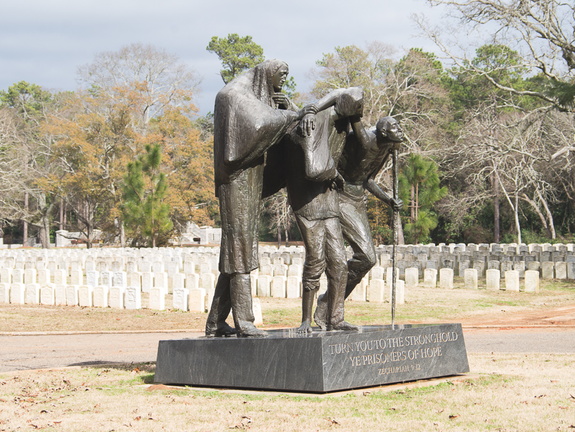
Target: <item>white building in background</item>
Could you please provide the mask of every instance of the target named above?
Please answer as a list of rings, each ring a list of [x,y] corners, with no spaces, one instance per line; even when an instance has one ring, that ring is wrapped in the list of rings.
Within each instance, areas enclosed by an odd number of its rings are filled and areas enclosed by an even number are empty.
[[[171,241],[175,245],[188,245],[192,244],[201,245],[219,245],[221,241],[221,228],[215,228],[208,226],[199,226],[192,222],[188,222],[185,229],[178,238]],[[55,247],[66,247],[81,246],[85,245],[85,236],[79,232],[71,232],[64,230],[56,231]],[[94,235],[95,240],[100,239],[102,232],[95,230]]]
[[[182,245],[192,244],[209,245],[219,245],[221,242],[221,228],[215,228],[207,226],[203,226],[201,227],[192,222],[188,222],[185,230],[181,234],[179,238],[175,243]]]
[[[86,237],[83,233],[79,232],[70,232],[66,230],[57,230],[55,238],[55,247],[86,246]],[[93,235],[93,242],[96,243],[102,238],[102,230],[94,230]]]

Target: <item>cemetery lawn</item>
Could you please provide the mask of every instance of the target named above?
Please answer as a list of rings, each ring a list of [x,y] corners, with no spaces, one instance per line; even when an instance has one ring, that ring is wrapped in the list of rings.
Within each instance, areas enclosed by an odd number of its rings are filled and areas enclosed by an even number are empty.
[[[541,281],[540,293],[498,291],[476,290],[463,288],[463,281],[456,278],[454,289],[427,288],[419,287],[406,290],[406,303],[396,307],[396,323],[425,323],[460,322],[465,326],[528,326],[575,325],[575,281]],[[125,310],[106,308],[91,308],[75,306],[56,306],[0,304],[0,333],[43,332],[72,332],[173,331],[203,331],[207,314],[174,310],[153,310],[149,309]],[[264,324],[261,328],[283,328],[296,327],[301,319],[301,299],[260,298]],[[351,301],[346,301],[346,320],[358,325],[379,324],[389,324],[391,319],[390,304]],[[147,298],[142,300],[145,308]],[[165,304],[171,304],[169,297]]]
[[[572,355],[546,354],[469,354],[471,376],[359,390],[329,395],[309,395],[246,391],[219,391],[152,385],[154,364],[59,369],[38,371],[29,370],[0,374],[0,431],[48,430],[53,431],[204,431],[208,432],[238,430],[269,431],[434,431],[572,431],[575,427],[575,383]]]
[[[433,431],[575,431],[575,378],[572,354],[518,354],[468,353],[471,374],[444,379],[358,390],[327,395],[309,395],[289,393],[198,389],[153,385],[154,363],[21,371],[0,374],[0,431],[52,430],[57,431],[210,431],[248,430],[259,431]],[[575,286],[574,282],[542,281],[540,293],[475,290],[465,289],[457,279],[455,289],[412,288],[406,292],[406,304],[397,305],[396,323],[460,322],[467,327],[507,327],[548,326],[557,328],[575,325]],[[0,309],[0,332],[13,334],[19,332],[98,332],[111,331],[202,330],[207,314],[172,310],[158,311],[143,309],[134,311],[98,308],[16,305],[1,304]],[[294,327],[299,323],[301,310],[300,300],[261,298],[265,328]],[[346,318],[356,324],[390,324],[390,303],[379,304],[347,301]]]

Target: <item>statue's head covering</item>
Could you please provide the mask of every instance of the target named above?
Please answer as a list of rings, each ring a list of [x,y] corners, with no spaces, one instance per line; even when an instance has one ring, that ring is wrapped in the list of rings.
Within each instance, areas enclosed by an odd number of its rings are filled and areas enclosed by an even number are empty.
[[[289,70],[287,63],[276,59],[270,59],[272,60],[267,60],[261,63],[254,68],[253,77],[252,89],[256,97],[261,101],[272,107],[273,105],[273,101],[271,96],[275,93],[273,86],[273,78],[274,76],[280,68],[284,67]]]
[[[273,77],[281,67],[287,68],[287,64],[279,60],[267,60],[238,76],[228,83],[216,96],[214,112],[214,155],[216,187],[220,184],[229,182],[242,170],[255,164],[263,163],[263,155],[268,148],[279,141],[286,131],[297,119],[297,113],[287,110],[277,109],[272,97],[275,92],[273,86]]]

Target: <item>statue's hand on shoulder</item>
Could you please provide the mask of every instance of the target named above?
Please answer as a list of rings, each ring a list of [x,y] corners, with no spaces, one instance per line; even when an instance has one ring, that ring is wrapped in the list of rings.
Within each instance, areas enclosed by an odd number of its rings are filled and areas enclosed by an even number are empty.
[[[310,104],[301,109],[298,114],[301,119],[299,124],[298,129],[301,135],[305,137],[311,136],[312,132],[315,128],[315,116],[318,111],[316,105]]]
[[[315,114],[306,114],[301,120],[298,126],[298,130],[301,136],[307,137],[311,136],[312,133],[315,128]]]

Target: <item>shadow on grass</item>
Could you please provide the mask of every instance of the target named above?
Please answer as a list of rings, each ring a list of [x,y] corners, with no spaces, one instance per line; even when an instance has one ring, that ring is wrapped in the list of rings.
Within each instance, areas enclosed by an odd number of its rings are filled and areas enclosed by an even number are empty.
[[[156,364],[155,362],[141,363],[108,362],[108,361],[89,361],[85,362],[81,362],[68,365],[71,366],[76,366],[84,368],[103,369],[114,369],[122,371],[129,371],[138,373],[138,379],[144,384],[153,384],[154,382]]]

